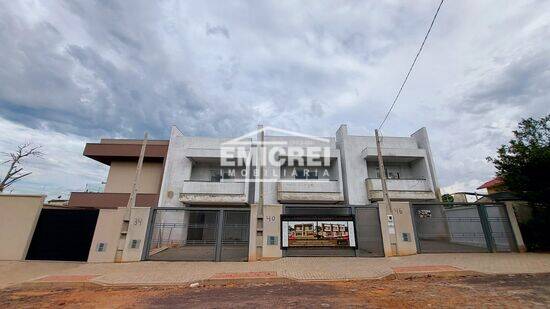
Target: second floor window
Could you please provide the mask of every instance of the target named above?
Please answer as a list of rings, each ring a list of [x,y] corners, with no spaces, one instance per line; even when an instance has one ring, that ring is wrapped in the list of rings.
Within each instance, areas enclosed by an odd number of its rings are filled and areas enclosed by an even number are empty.
[[[385,175],[387,179],[400,179],[400,175],[399,171],[396,170],[391,168],[385,168]],[[380,171],[378,167],[376,170],[377,179],[378,178],[380,178]]]
[[[318,179],[318,174],[316,170],[298,169],[296,169],[295,174],[295,179]]]

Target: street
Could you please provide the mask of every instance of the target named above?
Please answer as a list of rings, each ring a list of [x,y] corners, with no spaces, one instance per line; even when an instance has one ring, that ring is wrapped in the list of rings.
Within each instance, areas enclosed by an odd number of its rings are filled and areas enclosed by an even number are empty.
[[[340,308],[358,307],[381,308],[397,308],[458,307],[466,306],[475,307],[550,307],[550,274],[546,274],[500,275],[484,275],[441,278],[437,277],[428,277],[408,279],[393,279],[315,282],[292,281],[281,283],[259,283],[215,285],[181,286],[90,287],[44,288],[7,288],[0,291],[0,307],[5,308],[65,307],[70,308],[171,308],[175,307],[196,308],[283,308],[293,307]]]

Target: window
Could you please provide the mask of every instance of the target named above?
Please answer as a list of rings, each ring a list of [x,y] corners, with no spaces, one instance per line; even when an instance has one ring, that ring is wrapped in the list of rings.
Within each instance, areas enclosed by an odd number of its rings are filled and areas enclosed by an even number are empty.
[[[210,170],[210,182],[220,182],[222,178],[222,177],[219,170]]]
[[[318,179],[318,174],[317,170],[300,169],[296,169],[295,172],[295,179]]]
[[[223,174],[223,178],[224,180],[235,179],[235,170],[231,170],[229,171],[224,171]]]
[[[137,239],[133,239],[132,241],[131,239],[130,248],[133,249],[138,249],[140,246],[141,240]]]
[[[103,242],[101,242],[97,244],[97,250],[95,251],[100,252],[105,252],[106,250],[106,246],[107,244]]]
[[[385,174],[387,179],[400,179],[400,173],[394,168],[385,168]],[[381,178],[380,176],[380,172],[379,168],[376,168],[376,176],[377,178]]]

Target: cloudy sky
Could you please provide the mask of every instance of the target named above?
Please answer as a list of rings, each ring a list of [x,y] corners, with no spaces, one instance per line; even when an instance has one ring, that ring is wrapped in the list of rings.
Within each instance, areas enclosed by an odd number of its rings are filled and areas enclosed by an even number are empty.
[[[33,174],[13,187],[14,193],[46,192],[51,196],[84,189],[85,185],[106,180],[107,168],[81,155],[85,142],[98,140],[102,137],[140,138],[146,130],[155,138],[168,138],[170,125],[177,125],[186,135],[235,136],[255,128],[258,123],[310,134],[333,135],[340,124],[347,123],[352,134],[371,135],[383,118],[426,31],[439,0],[417,1],[232,1],[228,4],[216,1],[1,1],[0,9],[0,151],[9,151],[24,140],[41,144],[46,155],[25,165]],[[446,191],[472,190],[495,173],[484,158],[508,140],[521,117],[539,117],[550,111],[550,1],[453,1],[447,0],[410,80],[383,131],[384,135],[407,136],[423,125],[428,128],[440,182]]]

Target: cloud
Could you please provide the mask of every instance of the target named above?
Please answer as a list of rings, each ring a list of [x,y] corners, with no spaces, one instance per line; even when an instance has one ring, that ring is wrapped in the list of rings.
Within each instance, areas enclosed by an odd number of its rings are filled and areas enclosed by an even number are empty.
[[[153,138],[168,138],[170,125],[176,124],[186,135],[237,136],[255,128],[258,123],[326,136],[333,135],[339,124],[347,123],[352,134],[372,134],[384,116],[424,35],[437,4],[428,0],[413,3],[389,1],[355,2],[283,2],[277,1],[212,3],[200,1],[132,1],[131,5],[121,1],[49,2],[8,1],[0,3],[0,106],[2,121],[29,134],[60,134],[82,142],[105,137],[139,138],[147,130]],[[480,1],[446,1],[414,71],[383,131],[385,135],[408,135],[424,125],[428,128],[442,186],[470,190],[471,184],[491,178],[495,170],[483,159],[510,138],[510,132],[521,118],[547,114],[550,59],[546,40],[550,34],[550,3],[541,1],[514,2]],[[66,172],[75,173],[80,167],[71,165]],[[81,158],[75,146],[71,153]]]
[[[220,35],[228,39],[230,38],[230,35],[228,29],[223,26],[212,26],[207,23],[205,28],[206,32],[207,35],[211,35],[213,36]]]
[[[25,171],[33,173],[7,188],[5,192],[14,192],[34,194],[39,193],[45,193],[52,197],[62,195],[65,199],[70,191],[84,191],[87,184],[99,186],[101,182],[106,180],[107,173],[107,166],[82,156],[83,149],[86,142],[84,138],[70,134],[65,134],[49,130],[39,129],[32,129],[0,117],[0,132],[4,132],[0,141],[0,149],[4,152],[13,152],[18,145],[27,142],[42,146],[41,150],[45,155],[41,158],[28,158],[21,164]],[[3,176],[7,169],[7,165],[0,165],[0,172]]]

